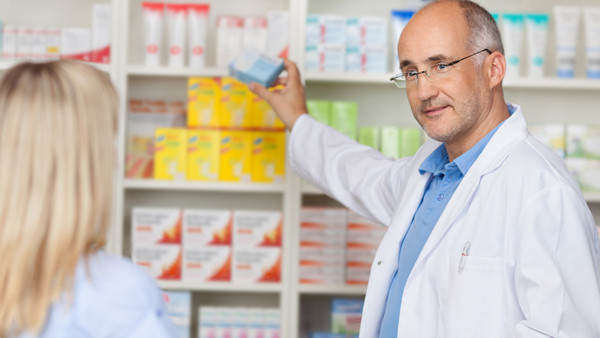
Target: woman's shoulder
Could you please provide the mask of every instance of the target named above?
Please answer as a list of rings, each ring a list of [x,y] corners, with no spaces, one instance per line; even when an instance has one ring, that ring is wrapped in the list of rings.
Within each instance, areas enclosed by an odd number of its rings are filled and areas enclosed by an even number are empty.
[[[148,305],[147,301],[151,300],[150,296],[160,295],[160,290],[156,283],[146,271],[127,258],[109,254],[103,251],[99,251],[89,256],[79,264],[77,271],[76,282],[76,286],[80,287],[81,291],[94,293],[101,297],[107,297],[112,298],[124,295],[131,301],[137,300]]]

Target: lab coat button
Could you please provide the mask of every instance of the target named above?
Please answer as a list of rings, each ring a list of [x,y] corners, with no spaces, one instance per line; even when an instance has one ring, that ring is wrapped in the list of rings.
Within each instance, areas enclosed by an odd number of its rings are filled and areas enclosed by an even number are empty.
[[[378,261],[378,263],[376,264],[381,265],[382,263],[382,261]]]

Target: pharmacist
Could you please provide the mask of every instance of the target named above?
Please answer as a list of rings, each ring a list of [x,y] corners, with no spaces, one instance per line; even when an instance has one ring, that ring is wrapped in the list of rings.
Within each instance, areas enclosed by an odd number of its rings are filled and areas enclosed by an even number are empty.
[[[399,60],[408,98],[413,114],[430,138],[412,158],[390,159],[366,146],[360,145],[308,116],[302,87],[296,65],[286,60],[287,77],[277,82],[286,86],[278,92],[268,92],[261,85],[251,84],[251,89],[270,103],[291,131],[288,150],[290,163],[296,172],[353,210],[389,226],[376,254],[366,295],[360,332],[362,337],[600,337],[599,243],[593,218],[578,187],[559,158],[529,134],[521,107],[505,103],[502,86],[506,65],[500,34],[492,16],[477,4],[466,1],[437,1],[423,8],[407,24],[398,43]]]

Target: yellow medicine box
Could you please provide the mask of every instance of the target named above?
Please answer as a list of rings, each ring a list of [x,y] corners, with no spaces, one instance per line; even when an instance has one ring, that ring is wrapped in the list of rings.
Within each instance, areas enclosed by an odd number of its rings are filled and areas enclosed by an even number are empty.
[[[257,182],[283,182],[285,174],[285,148],[286,136],[285,132],[263,131],[253,133],[252,181]]]
[[[184,180],[186,172],[187,144],[187,130],[175,128],[157,128],[155,132],[154,153],[154,178],[162,180]]]
[[[225,77],[222,80],[221,87],[220,122],[221,127],[232,128],[248,128],[252,126],[251,101],[251,93],[245,84],[233,78]]]
[[[252,127],[263,130],[285,130],[285,124],[279,119],[271,106],[265,101],[261,98],[253,94],[251,96],[252,104],[251,102],[252,118]]]
[[[187,123],[188,127],[220,127],[220,117],[219,119],[221,95],[221,78],[199,77],[190,77],[188,80],[188,112]]]
[[[220,132],[221,136],[221,142],[220,147],[221,151],[220,162],[220,173],[219,178],[224,181],[243,182],[250,182],[252,169],[252,132],[224,130]]]
[[[187,180],[213,181],[217,181],[219,177],[220,139],[220,132],[216,130],[188,130],[187,157]]]

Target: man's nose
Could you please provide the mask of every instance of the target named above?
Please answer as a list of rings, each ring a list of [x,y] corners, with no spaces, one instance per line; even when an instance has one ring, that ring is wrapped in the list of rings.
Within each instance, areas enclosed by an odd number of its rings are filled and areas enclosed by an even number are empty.
[[[421,101],[425,101],[432,98],[437,96],[439,91],[437,86],[433,82],[431,78],[425,73],[421,73],[416,80],[417,92],[418,97]]]

